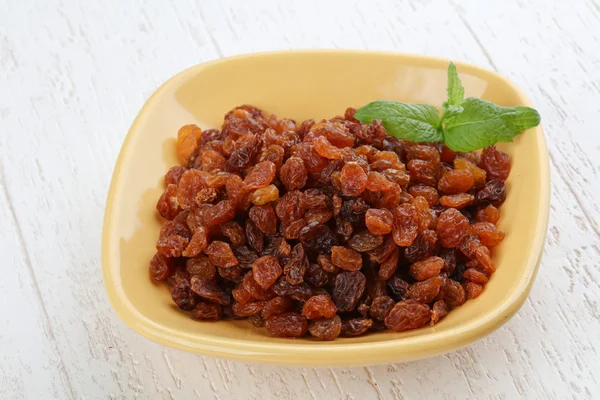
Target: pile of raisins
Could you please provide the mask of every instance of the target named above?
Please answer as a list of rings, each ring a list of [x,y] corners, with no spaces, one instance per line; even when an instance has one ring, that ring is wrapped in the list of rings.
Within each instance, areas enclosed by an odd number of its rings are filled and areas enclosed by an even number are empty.
[[[355,336],[388,328],[398,332],[434,324],[465,301],[478,297],[495,269],[489,251],[505,237],[496,227],[500,207],[506,196],[505,182],[510,170],[509,156],[491,146],[478,153],[456,153],[440,144],[417,144],[389,137],[379,120],[366,125],[353,118],[355,109],[347,109],[344,116],[318,122],[310,119],[301,123],[267,114],[247,104],[226,113],[221,130],[203,130],[192,124],[179,129],[176,152],[182,165],[171,168],[165,176],[166,188],[156,207],[165,220],[149,268],[153,280],[166,282],[176,305],[198,321],[247,318],[252,325],[265,328],[272,336],[297,337],[308,335],[321,340]]]

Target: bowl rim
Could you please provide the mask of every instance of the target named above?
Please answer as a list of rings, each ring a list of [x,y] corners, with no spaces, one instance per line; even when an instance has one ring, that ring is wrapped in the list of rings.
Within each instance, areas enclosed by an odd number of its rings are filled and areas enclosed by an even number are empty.
[[[523,277],[511,294],[499,305],[483,317],[456,328],[450,336],[445,332],[433,332],[426,335],[368,343],[319,342],[298,344],[291,340],[289,344],[251,342],[241,339],[200,337],[192,336],[154,322],[143,316],[131,305],[113,273],[120,269],[112,267],[110,261],[115,250],[110,247],[116,194],[123,165],[132,151],[130,144],[140,132],[138,126],[146,112],[166,90],[184,78],[207,67],[247,58],[326,54],[393,57],[399,60],[449,64],[450,60],[444,58],[397,52],[358,50],[320,50],[295,50],[252,53],[223,58],[195,65],[180,72],[163,83],[149,98],[138,113],[128,132],[119,152],[107,196],[102,235],[101,256],[104,285],[111,305],[117,314],[131,329],[147,338],[166,346],[201,354],[245,361],[292,365],[319,366],[369,365],[412,360],[441,354],[467,345],[499,328],[518,311],[528,296],[539,267],[547,231],[550,199],[549,155],[541,123],[530,130],[529,135],[536,135],[540,164],[540,193],[535,233]],[[452,60],[459,68],[481,76],[493,77],[512,89],[518,96],[524,106],[533,106],[523,90],[499,73],[464,62]]]

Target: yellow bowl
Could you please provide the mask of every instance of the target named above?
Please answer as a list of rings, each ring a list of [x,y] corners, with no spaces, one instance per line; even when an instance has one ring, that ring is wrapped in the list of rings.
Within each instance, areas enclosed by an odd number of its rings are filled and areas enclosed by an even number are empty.
[[[345,51],[294,51],[247,55],[219,60],[195,66],[176,75],[160,87],[147,102],[135,120],[123,145],[114,172],[106,206],[102,244],[103,275],[109,299],[116,312],[133,330],[161,344],[198,353],[247,361],[319,366],[376,364],[415,359],[442,353],[465,345],[493,331],[515,314],[527,297],[538,268],[545,238],[549,208],[549,178],[547,149],[541,125],[521,135],[512,143],[498,146],[512,157],[512,170],[507,186],[507,200],[501,208],[500,228],[506,232],[506,238],[494,253],[497,270],[479,298],[469,301],[451,313],[436,326],[401,333],[383,332],[325,342],[308,339],[283,339],[269,337],[264,329],[256,329],[246,321],[196,322],[176,309],[165,286],[152,284],[148,274],[148,263],[153,254],[161,222],[156,216],[155,205],[163,189],[162,177],[169,167],[177,164],[174,137],[183,124],[195,123],[204,128],[220,127],[224,113],[239,104],[252,104],[270,113],[298,120],[327,118],[342,114],[347,106],[358,107],[374,100],[383,99],[439,105],[445,100],[447,60],[422,56],[375,52]],[[504,106],[532,105],[521,90],[502,76],[487,70],[458,62],[457,66],[467,95],[480,97]]]

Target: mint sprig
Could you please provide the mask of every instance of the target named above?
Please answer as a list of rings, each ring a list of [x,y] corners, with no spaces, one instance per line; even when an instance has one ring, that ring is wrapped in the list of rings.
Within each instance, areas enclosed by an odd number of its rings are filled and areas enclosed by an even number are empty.
[[[467,152],[483,148],[499,142],[512,142],[515,136],[540,123],[539,113],[531,107],[502,107],[481,99],[471,97],[464,100],[464,88],[459,78],[454,64],[450,63],[448,70],[448,100],[441,105],[444,111],[441,117],[434,106],[423,104],[414,104],[391,101],[378,101],[370,103],[357,110],[353,117],[365,123],[369,123],[376,119],[381,120],[388,134],[414,142],[442,142],[454,151]]]

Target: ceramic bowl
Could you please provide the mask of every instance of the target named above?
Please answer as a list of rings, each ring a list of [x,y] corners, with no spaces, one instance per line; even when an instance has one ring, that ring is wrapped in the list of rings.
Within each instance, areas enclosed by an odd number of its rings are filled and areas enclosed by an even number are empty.
[[[178,129],[185,124],[195,123],[202,128],[219,128],[225,113],[236,105],[251,104],[280,117],[288,117],[296,120],[329,118],[342,114],[348,106],[357,108],[371,101],[382,99],[441,105],[445,98],[448,60],[415,55],[375,52],[343,51],[295,51],[247,55],[217,60],[192,67],[176,75],[158,88],[139,113],[126,138],[117,161],[106,205],[102,245],[103,276],[109,299],[116,312],[134,331],[163,345],[208,355],[257,362],[318,366],[379,364],[415,359],[450,351],[474,341],[495,330],[515,314],[528,295],[538,268],[546,234],[549,208],[549,184],[548,153],[541,125],[517,137],[514,143],[498,146],[512,157],[512,171],[507,183],[507,200],[501,208],[500,228],[506,232],[506,238],[495,250],[493,256],[497,269],[481,295],[453,311],[435,326],[400,333],[382,332],[324,342],[312,340],[274,338],[245,321],[198,322],[176,309],[166,286],[152,283],[148,273],[148,263],[154,253],[161,222],[157,217],[155,205],[163,189],[163,174],[176,163],[175,140]],[[510,81],[494,72],[471,65],[456,62],[467,96],[477,96],[504,106],[531,105],[524,93]]]

